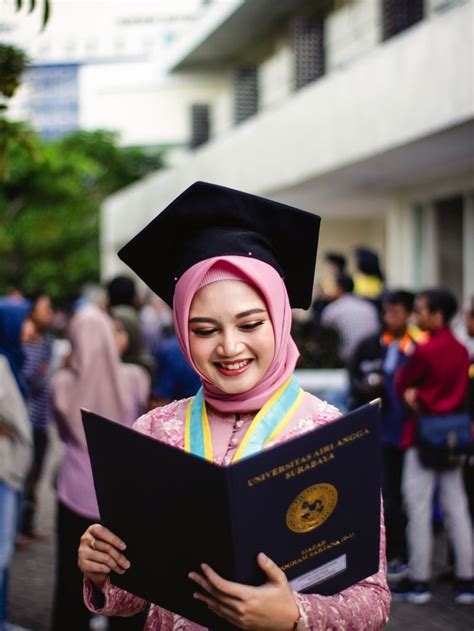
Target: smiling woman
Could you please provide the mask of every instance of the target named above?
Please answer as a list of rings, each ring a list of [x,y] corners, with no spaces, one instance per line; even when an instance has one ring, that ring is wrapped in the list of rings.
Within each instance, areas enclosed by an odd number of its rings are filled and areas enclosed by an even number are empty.
[[[200,375],[226,393],[246,392],[256,385],[263,377],[271,364],[274,353],[274,334],[271,320],[262,297],[248,284],[239,280],[219,280],[204,286],[197,292],[191,305],[189,324],[189,343],[192,362]]]
[[[134,428],[159,440],[224,466],[265,448],[331,422],[340,415],[336,409],[302,390],[293,375],[299,351],[291,337],[291,307],[310,307],[319,225],[319,217],[284,205],[219,186],[198,182],[182,194],[121,251],[120,256],[162,297],[172,304],[177,337],[183,353],[201,378],[202,387],[195,396],[149,412],[137,421]],[[231,582],[203,562],[200,572],[190,571],[189,578],[193,583],[194,597],[218,616],[211,628],[220,628],[219,617],[234,627],[259,631],[333,630],[376,631],[386,623],[390,597],[385,578],[384,535],[382,527],[379,572],[334,596],[293,592],[283,571],[262,550],[255,560],[267,580],[258,587]],[[90,609],[107,615],[131,615],[146,608],[149,603],[114,586],[109,576],[111,572],[125,573],[130,565],[125,555],[125,543],[104,527],[96,523],[83,534],[79,550],[79,565],[85,575],[85,602]],[[152,603],[145,628],[149,631],[203,631],[203,627]],[[153,251],[153,265],[148,258]]]

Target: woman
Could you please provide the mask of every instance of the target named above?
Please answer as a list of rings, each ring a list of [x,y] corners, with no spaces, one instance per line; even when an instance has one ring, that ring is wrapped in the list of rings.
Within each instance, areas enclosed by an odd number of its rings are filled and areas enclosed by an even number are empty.
[[[7,620],[7,599],[8,571],[15,545],[15,539],[20,507],[26,476],[31,462],[32,448],[31,426],[28,417],[26,406],[19,387],[23,357],[21,346],[21,338],[23,326],[28,310],[26,303],[20,303],[8,298],[1,298],[0,303],[0,631],[11,627]]]
[[[41,476],[48,447],[48,427],[50,419],[50,391],[51,365],[53,349],[53,337],[49,331],[54,315],[50,298],[45,293],[38,293],[31,298],[31,309],[23,339],[23,348],[25,355],[25,363],[22,371],[27,387],[27,405],[33,433],[33,462],[27,477],[26,489],[19,535],[16,541],[18,547],[29,545],[35,539],[47,538],[48,534],[41,531],[34,527],[37,504],[37,486]]]
[[[210,427],[210,459],[219,464],[228,464],[235,458],[326,424],[339,415],[336,409],[305,392],[294,404],[283,428],[278,417],[276,438],[273,426],[260,436],[251,424],[256,414],[279,388],[291,379],[299,353],[290,335],[291,319],[290,292],[294,306],[310,306],[318,225],[316,217],[279,204],[213,185],[197,183],[182,195],[122,251],[122,256],[145,278],[149,270],[137,254],[143,252],[143,239],[153,242],[161,232],[159,246],[169,240],[179,255],[172,264],[176,279],[174,287],[165,276],[148,283],[170,302],[174,293],[173,308],[177,336],[184,354],[201,378],[203,387],[201,392]],[[334,596],[305,595],[292,592],[285,575],[271,559],[260,553],[257,562],[268,578],[259,588],[226,581],[203,563],[202,574],[191,572],[188,577],[197,584],[195,597],[237,627],[260,630],[380,629],[386,622],[390,597],[384,574],[384,538],[382,533],[379,573]],[[79,565],[85,576],[85,600],[90,609],[106,614],[129,615],[146,607],[146,601],[113,586],[109,579],[110,571],[124,573],[130,565],[124,554],[125,544],[103,526],[94,524],[84,532],[79,550]],[[191,401],[183,400],[152,411],[137,421],[135,428],[169,444],[198,453],[204,453],[204,445],[194,444],[192,449],[188,436],[194,432],[185,415]],[[165,631],[198,631],[204,628],[152,604],[145,629]],[[176,242],[176,225],[184,222],[187,227],[185,241]],[[290,254],[279,251],[278,244],[284,241],[290,246]],[[291,248],[291,240],[296,234],[298,247]],[[283,280],[279,261],[283,261],[286,284]],[[278,210],[278,223],[268,213]],[[166,251],[162,256],[173,256],[172,252]]]
[[[57,534],[58,538],[56,586],[52,628],[57,630],[70,629],[87,629],[90,614],[84,606],[82,596],[82,577],[77,568],[77,539],[85,529],[99,518],[99,513],[93,483],[92,474],[80,412],[81,407],[92,408],[102,414],[128,425],[143,411],[148,397],[150,381],[146,371],[139,366],[122,364],[112,322],[109,316],[96,307],[91,305],[81,308],[71,321],[70,334],[72,349],[69,368],[60,369],[53,378],[52,389],[54,413],[62,439],[67,447],[58,482],[58,501]]]

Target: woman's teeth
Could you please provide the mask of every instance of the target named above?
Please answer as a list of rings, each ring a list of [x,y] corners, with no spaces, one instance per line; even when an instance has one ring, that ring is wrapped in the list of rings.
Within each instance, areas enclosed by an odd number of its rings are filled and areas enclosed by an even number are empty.
[[[251,360],[247,359],[239,362],[229,363],[218,363],[218,367],[219,366],[227,370],[238,370],[243,368],[250,363]]]

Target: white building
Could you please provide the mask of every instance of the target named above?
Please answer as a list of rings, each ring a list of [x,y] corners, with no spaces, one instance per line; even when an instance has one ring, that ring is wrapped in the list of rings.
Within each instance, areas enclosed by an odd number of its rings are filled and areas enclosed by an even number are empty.
[[[349,254],[356,245],[372,246],[381,253],[390,286],[417,287],[439,283],[451,287],[460,298],[474,293],[474,133],[473,46],[474,0],[342,0],[311,2],[307,0],[228,0],[210,5],[193,27],[177,42],[169,65],[170,81],[191,80],[204,89],[193,109],[194,121],[187,138],[196,148],[177,165],[151,176],[108,199],[102,211],[103,276],[108,277],[122,268],[116,254],[121,245],[189,184],[199,179],[219,183],[279,200],[322,215],[321,251],[336,250]],[[204,86],[210,75],[213,79],[212,90]]]
[[[10,116],[15,119],[27,119],[46,138],[54,138],[74,129],[103,129],[118,131],[121,144],[181,149],[187,147],[190,104],[219,89],[222,81],[212,75],[206,77],[168,76],[164,70],[169,49],[174,41],[189,29],[195,20],[207,10],[203,0],[160,0],[52,0],[51,17],[45,29],[41,29],[41,0],[37,1],[35,12],[28,14],[28,1],[21,12],[16,12],[12,1],[1,0],[0,40],[25,48],[32,61],[32,66],[10,108]]]

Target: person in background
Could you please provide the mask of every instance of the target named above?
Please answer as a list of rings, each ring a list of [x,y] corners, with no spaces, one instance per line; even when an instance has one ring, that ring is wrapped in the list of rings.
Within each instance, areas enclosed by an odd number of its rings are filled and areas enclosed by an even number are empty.
[[[474,525],[474,453],[471,453],[466,459],[464,467],[464,478],[470,510],[471,520]],[[469,367],[468,375],[469,379],[468,408],[473,426],[473,437],[474,435],[474,353],[470,356]],[[474,295],[471,299],[471,305],[465,315],[465,323],[467,335],[474,341]]]
[[[377,254],[372,250],[362,247],[355,249],[355,254],[357,270],[354,276],[354,292],[356,295],[371,301],[378,307],[380,306],[380,300],[384,287],[384,277],[380,267],[379,258]]]
[[[27,327],[25,323],[31,308],[30,302],[22,297],[15,296],[8,296],[0,297],[0,307],[2,311],[2,336],[0,348],[0,352],[8,359],[10,369],[23,397],[26,397],[27,386],[22,371],[25,359],[25,354],[21,343]]]
[[[393,597],[417,604],[427,603],[431,598],[430,584],[432,553],[432,524],[433,498],[435,487],[439,484],[439,499],[451,543],[454,549],[456,577],[455,601],[460,604],[474,604],[472,526],[470,520],[461,467],[457,465],[423,463],[423,454],[416,445],[416,418],[421,415],[450,414],[464,409],[468,386],[468,355],[465,347],[456,340],[448,326],[457,310],[457,301],[448,290],[439,288],[422,291],[417,297],[414,310],[418,326],[429,334],[429,339],[425,344],[417,346],[409,361],[399,369],[396,379],[396,388],[411,412],[411,417],[404,427],[402,446],[406,447],[402,480],[402,490],[407,513],[408,577],[392,588]]]
[[[350,276],[342,274],[336,277],[336,287],[335,300],[325,307],[321,316],[321,325],[335,328],[340,335],[341,345],[339,351],[340,356],[347,366],[350,362],[359,342],[367,336],[376,334],[379,330],[380,324],[376,308],[369,302],[353,294],[354,284]]]
[[[156,361],[156,370],[152,390],[153,402],[154,406],[167,404],[174,400],[186,398],[195,395],[200,386],[200,380],[197,374],[190,365],[181,351],[177,337],[175,334],[162,341],[155,357]]]
[[[14,549],[20,505],[26,476],[31,463],[32,449],[32,433],[25,403],[11,367],[10,358],[15,359],[14,367],[21,370],[21,336],[23,323],[28,311],[23,306],[6,298],[0,300],[0,631],[21,631],[21,627],[7,621],[7,600],[8,572]]]
[[[315,325],[319,327],[322,310],[333,300],[337,297],[337,285],[336,280],[337,276],[346,273],[346,259],[344,255],[334,252],[327,252],[324,257],[323,270],[319,278],[317,293],[311,307],[312,313],[312,319]]]
[[[52,379],[53,410],[60,434],[66,448],[63,464],[59,473],[58,485],[56,586],[54,600],[52,630],[57,631],[83,631],[88,629],[90,615],[82,602],[82,576],[77,567],[77,541],[85,528],[99,518],[90,462],[80,414],[80,407],[86,407],[118,422],[128,425],[144,410],[149,394],[150,379],[146,371],[140,366],[121,363],[112,321],[108,315],[95,306],[88,305],[82,307],[71,320],[70,335],[72,350],[68,368],[60,369]]]
[[[394,381],[396,373],[408,360],[415,350],[415,339],[420,340],[408,329],[415,297],[413,293],[403,290],[394,290],[385,294],[383,302],[383,332],[366,338],[358,346],[349,367],[352,409],[365,404],[378,397],[382,397],[383,488],[384,503],[387,537],[388,578],[392,580],[399,578],[406,574],[407,555],[405,534],[406,518],[402,502],[402,491],[401,486],[404,451],[401,446],[403,424],[407,414],[404,404],[396,392]]]
[[[110,314],[113,318],[121,322],[128,336],[128,342],[126,350],[122,357],[122,362],[136,364],[145,368],[152,377],[154,366],[153,358],[147,352],[139,314],[137,308],[138,300],[134,281],[130,278],[126,276],[117,276],[110,281],[107,285],[108,307]]]
[[[140,311],[140,320],[145,342],[145,346],[149,354],[154,358],[159,350],[161,342],[171,335],[173,330],[172,317],[172,313],[167,304],[158,297],[149,292],[146,296]]]
[[[23,349],[25,353],[25,362],[22,370],[27,389],[27,403],[29,418],[32,425],[33,434],[34,454],[32,466],[28,474],[17,545],[28,545],[35,538],[41,538],[45,535],[34,528],[34,521],[36,505],[36,489],[42,470],[44,459],[48,444],[48,426],[50,418],[50,385],[51,373],[50,368],[52,357],[53,339],[49,331],[53,317],[53,311],[50,299],[46,294],[40,293],[31,298],[31,309],[23,337]]]

